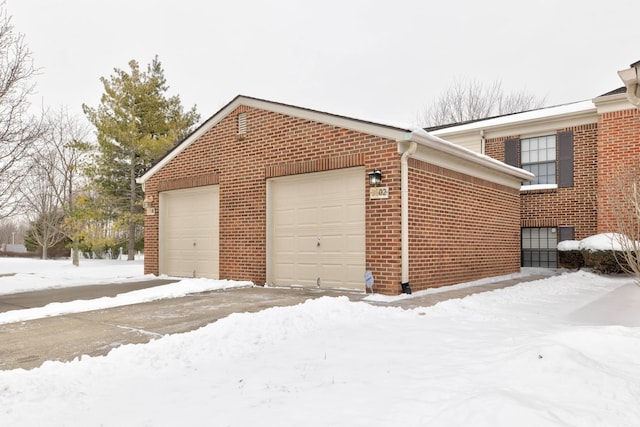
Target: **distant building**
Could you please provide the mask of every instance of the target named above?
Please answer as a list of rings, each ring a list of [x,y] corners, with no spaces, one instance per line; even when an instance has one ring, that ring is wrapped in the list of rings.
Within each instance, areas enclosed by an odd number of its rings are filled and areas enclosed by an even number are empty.
[[[25,245],[21,244],[2,244],[1,248],[3,252],[26,253],[27,251]]]

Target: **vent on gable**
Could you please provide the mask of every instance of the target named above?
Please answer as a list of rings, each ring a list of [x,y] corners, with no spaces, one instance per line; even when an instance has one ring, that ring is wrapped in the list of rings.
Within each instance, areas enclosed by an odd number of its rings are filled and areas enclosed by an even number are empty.
[[[238,133],[239,135],[246,134],[247,130],[247,114],[245,113],[242,113],[238,114]]]

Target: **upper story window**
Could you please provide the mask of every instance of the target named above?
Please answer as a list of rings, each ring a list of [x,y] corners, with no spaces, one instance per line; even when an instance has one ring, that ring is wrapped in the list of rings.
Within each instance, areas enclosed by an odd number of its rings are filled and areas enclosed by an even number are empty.
[[[507,164],[525,169],[533,173],[536,178],[531,182],[523,183],[523,189],[532,188],[540,188],[535,186],[547,186],[554,188],[573,187],[574,183],[573,176],[574,172],[573,131],[563,131],[556,134],[522,139],[508,139],[504,141],[504,160]]]
[[[556,184],[556,136],[553,135],[539,137],[522,139],[520,146],[521,168],[533,173],[535,176],[534,180],[524,185],[551,184]]]

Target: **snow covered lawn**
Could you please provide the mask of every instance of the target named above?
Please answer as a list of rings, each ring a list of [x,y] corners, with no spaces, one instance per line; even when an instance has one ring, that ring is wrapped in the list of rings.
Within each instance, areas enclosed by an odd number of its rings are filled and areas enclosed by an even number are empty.
[[[273,308],[255,314],[237,313],[194,332],[164,337],[148,344],[121,346],[104,357],[86,357],[69,363],[49,362],[34,370],[0,371],[0,426],[254,426],[510,426],[637,426],[640,413],[640,290],[629,278],[610,278],[579,271],[413,310],[373,306],[364,302],[349,302],[346,297],[314,299],[293,307]]]

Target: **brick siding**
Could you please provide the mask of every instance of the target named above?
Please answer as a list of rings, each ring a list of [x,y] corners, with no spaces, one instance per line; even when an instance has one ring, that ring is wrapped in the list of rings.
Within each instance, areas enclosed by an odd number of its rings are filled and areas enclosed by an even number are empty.
[[[625,174],[636,170],[640,165],[640,110],[634,108],[626,110],[601,114],[598,123],[598,171],[597,175],[598,183],[598,215],[597,228],[599,233],[615,231],[615,221],[613,215],[615,201],[618,196],[619,179],[624,179]]]
[[[566,188],[526,191],[521,191],[520,204],[521,227],[551,227],[570,226],[574,227],[575,239],[579,240],[597,233],[597,176],[596,171],[598,167],[598,127],[595,123],[579,126],[553,130],[546,134],[553,134],[564,131],[573,131],[574,137],[574,186]],[[486,154],[504,162],[504,141],[508,139],[519,139],[518,135],[486,140]]]
[[[410,227],[410,283],[413,291],[472,281],[486,277],[508,274],[519,271],[520,257],[519,191],[416,160],[409,159],[410,170],[409,185],[411,197],[409,207]]]

